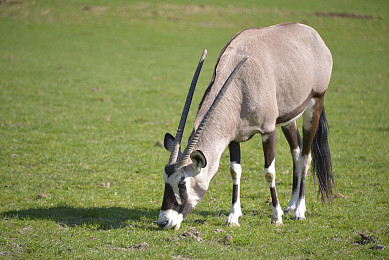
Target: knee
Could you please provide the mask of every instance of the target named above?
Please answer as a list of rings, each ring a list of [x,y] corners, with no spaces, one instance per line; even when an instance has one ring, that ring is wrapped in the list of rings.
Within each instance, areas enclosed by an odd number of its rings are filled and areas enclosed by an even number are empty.
[[[294,149],[291,149],[291,153],[293,160],[294,161],[296,162],[300,156],[300,148],[298,147]]]
[[[275,182],[275,173],[271,172],[267,172],[263,175],[265,176],[265,180],[269,183],[273,182],[274,180]]]
[[[274,159],[273,161],[269,167],[264,169],[264,175],[265,179],[269,186],[270,187],[275,187],[275,176],[276,178],[275,170]]]
[[[236,162],[232,161],[234,162],[230,162],[230,170],[231,176],[233,180],[239,180],[241,177],[242,169],[240,164]]]

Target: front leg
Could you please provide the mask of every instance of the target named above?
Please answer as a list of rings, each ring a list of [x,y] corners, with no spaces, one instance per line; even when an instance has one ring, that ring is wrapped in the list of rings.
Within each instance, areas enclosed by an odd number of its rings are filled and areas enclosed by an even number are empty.
[[[226,226],[240,226],[238,222],[239,219],[242,215],[241,207],[240,202],[240,183],[241,175],[242,169],[241,171],[240,156],[240,147],[239,143],[235,142],[231,142],[229,146],[230,154],[230,171],[233,183],[233,187],[232,202],[231,209],[228,217],[226,221]]]
[[[276,139],[276,130],[262,135],[263,148],[265,160],[265,164],[264,173],[265,179],[270,189],[271,196],[272,200],[272,219],[271,224],[282,224],[282,218],[283,212],[279,204],[275,184],[275,161]]]

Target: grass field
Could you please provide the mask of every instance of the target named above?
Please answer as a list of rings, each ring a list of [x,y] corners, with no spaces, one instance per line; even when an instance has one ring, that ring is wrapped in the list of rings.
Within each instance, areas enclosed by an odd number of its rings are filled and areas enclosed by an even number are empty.
[[[318,1],[195,1],[102,1],[9,0],[0,7],[0,258],[29,259],[57,258],[108,259],[130,258],[153,259],[389,259],[389,72],[389,1],[344,0]],[[198,104],[209,82],[220,50],[233,35],[244,28],[272,25],[284,22],[298,22],[310,25],[320,33],[332,52],[334,60],[333,73],[325,104],[330,130],[330,144],[337,187],[332,205],[321,205],[312,176],[307,179],[307,221],[294,221],[291,216],[284,217],[284,226],[271,225],[270,195],[263,176],[263,156],[259,136],[242,145],[242,217],[239,228],[228,228],[224,226],[230,207],[232,185],[229,173],[228,153],[223,154],[219,171],[204,198],[184,221],[180,230],[161,231],[156,225],[163,194],[163,168],[170,154],[160,145],[166,132],[175,133],[190,82],[202,50],[207,47],[208,53],[197,88],[184,139],[188,137]],[[279,130],[276,159],[277,187],[281,206],[284,210],[289,202],[292,183],[292,165],[287,142]]]

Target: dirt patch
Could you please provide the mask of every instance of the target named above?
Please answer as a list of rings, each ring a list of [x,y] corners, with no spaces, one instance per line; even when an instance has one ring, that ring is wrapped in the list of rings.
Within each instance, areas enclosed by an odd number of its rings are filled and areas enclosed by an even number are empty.
[[[24,251],[21,245],[14,243],[11,243],[13,242],[7,244],[11,245],[14,249],[10,251],[2,251],[1,249],[0,254],[0,256],[8,257],[9,256],[14,256],[16,254],[20,255],[20,253],[21,255]]]
[[[224,244],[225,245],[229,245],[233,244],[233,237],[231,235],[227,234],[222,240],[222,241]]]
[[[110,188],[110,182],[101,182],[99,185],[100,188]]]
[[[18,231],[20,234],[24,234],[33,230],[33,227],[29,226],[25,226],[27,227],[24,227],[18,230]]]
[[[195,259],[195,258],[180,256],[182,255],[177,255],[179,256],[173,256],[172,259],[175,260],[188,260]]]
[[[364,20],[365,19],[372,19],[374,18],[370,15],[365,15],[348,13],[342,12],[344,13],[328,12],[315,12],[314,15],[324,17],[341,18],[347,18]]]
[[[375,245],[371,247],[371,249],[376,250],[382,250],[386,249],[386,247],[382,245]]]
[[[106,6],[95,6],[83,5],[79,7],[81,8],[80,9],[84,11],[91,11],[100,12],[104,12],[108,10],[108,7]]]
[[[355,232],[358,236],[355,242],[357,244],[361,245],[370,244],[378,242],[378,238],[374,237],[376,236],[366,234],[366,232],[361,232],[357,230]]]
[[[196,241],[201,241],[202,239],[201,235],[200,237],[200,232],[195,229],[196,228],[191,228],[190,230],[185,232],[181,234],[181,238],[186,239],[188,238],[198,240]]]
[[[43,193],[41,193],[37,195],[37,198],[40,199],[48,198],[49,196],[50,195]]]
[[[112,247],[109,249],[114,250],[121,250],[125,251],[140,250],[146,250],[148,247],[149,246],[148,243],[144,242],[140,243],[142,244],[136,245],[132,245],[128,247]]]
[[[194,220],[194,223],[199,224],[204,224],[205,222],[205,220],[203,219],[197,219],[199,220]]]
[[[346,196],[340,193],[336,193],[334,196],[334,198],[348,199],[348,196]]]
[[[155,143],[156,148],[157,147],[164,147],[163,143],[159,140]]]
[[[128,248],[131,250],[144,250],[148,248],[148,244],[145,242],[142,243],[138,245],[133,245]]]
[[[172,12],[177,12],[181,15],[187,16],[191,15],[200,14],[222,15],[235,14],[246,14],[251,13],[254,11],[252,9],[244,8],[240,8],[233,6],[224,7],[220,7],[204,5],[184,5],[166,4],[162,4],[158,7],[163,10],[162,13],[164,14]]]

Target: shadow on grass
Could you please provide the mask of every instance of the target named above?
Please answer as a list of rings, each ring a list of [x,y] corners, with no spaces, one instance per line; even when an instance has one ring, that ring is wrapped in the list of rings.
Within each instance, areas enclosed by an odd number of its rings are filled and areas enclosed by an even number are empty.
[[[0,214],[0,218],[5,218],[33,220],[48,220],[53,221],[64,227],[71,227],[84,226],[92,229],[105,230],[124,228],[139,228],[152,230],[158,228],[156,222],[159,213],[159,209],[139,208],[131,209],[119,207],[86,208],[78,208],[67,206],[56,206],[58,207],[44,208],[36,208],[4,212]]]

